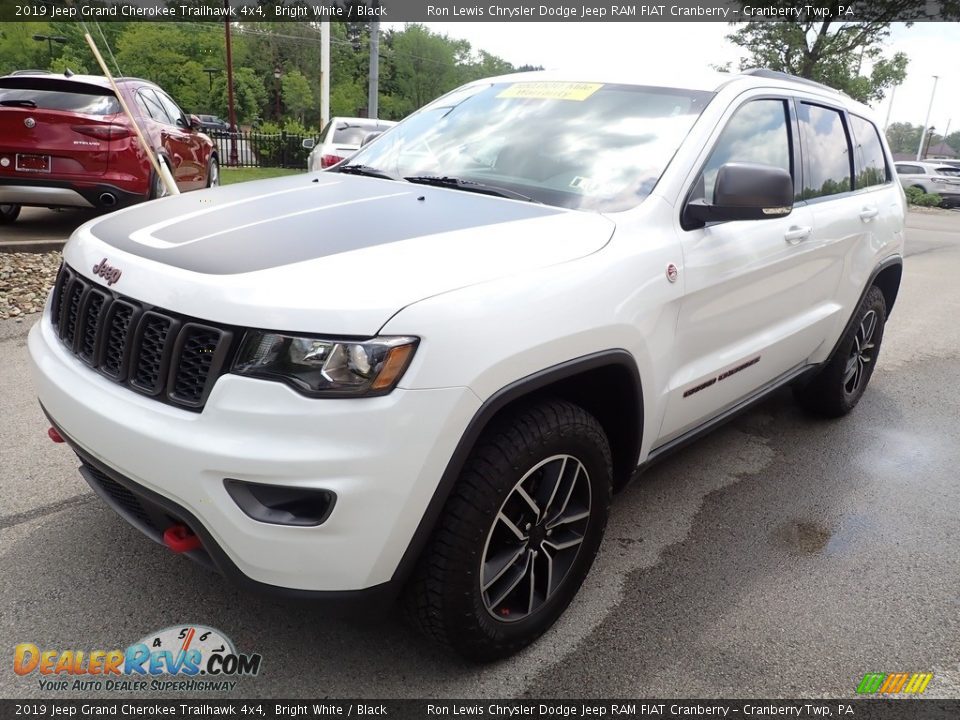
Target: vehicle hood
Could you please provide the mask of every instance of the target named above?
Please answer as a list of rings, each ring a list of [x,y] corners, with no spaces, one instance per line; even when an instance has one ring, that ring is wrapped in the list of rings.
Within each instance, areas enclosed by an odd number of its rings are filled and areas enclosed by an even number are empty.
[[[200,319],[235,325],[330,334],[373,335],[398,310],[422,299],[467,286],[579,258],[603,248],[613,233],[615,223],[601,215],[422,185],[321,172],[188,193],[139,205],[81,225],[64,249],[65,262],[97,283],[106,284],[92,269],[103,261],[121,272],[111,289],[125,296]]]

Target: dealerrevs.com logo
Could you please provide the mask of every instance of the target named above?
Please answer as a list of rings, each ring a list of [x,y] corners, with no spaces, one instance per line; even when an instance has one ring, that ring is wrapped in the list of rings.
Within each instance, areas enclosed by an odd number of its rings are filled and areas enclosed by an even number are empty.
[[[16,675],[37,677],[40,689],[46,691],[232,691],[242,676],[255,676],[260,672],[262,655],[238,653],[232,641],[218,630],[200,625],[171,626],[147,636],[123,650],[42,649],[33,643],[21,643],[15,646],[13,668]]]

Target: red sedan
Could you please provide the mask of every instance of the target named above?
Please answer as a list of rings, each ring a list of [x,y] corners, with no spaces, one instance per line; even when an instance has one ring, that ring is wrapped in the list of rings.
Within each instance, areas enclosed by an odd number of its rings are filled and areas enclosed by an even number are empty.
[[[155,173],[106,77],[38,73],[13,75],[0,78],[0,224],[15,221],[21,206],[103,208],[117,208],[165,195],[165,185]],[[198,118],[186,115],[168,94],[151,82],[133,78],[119,78],[117,84],[146,139],[168,165],[181,192],[219,185],[219,163],[215,143],[201,131]]]

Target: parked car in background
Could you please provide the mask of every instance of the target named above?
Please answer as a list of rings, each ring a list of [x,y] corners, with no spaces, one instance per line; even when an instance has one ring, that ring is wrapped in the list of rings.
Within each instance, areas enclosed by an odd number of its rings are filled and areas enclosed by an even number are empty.
[[[200,122],[200,127],[204,132],[217,133],[223,133],[236,132],[236,127],[231,128],[228,122],[215,115],[199,114],[197,116]]]
[[[307,161],[308,170],[315,171],[330,167],[353,155],[371,134],[379,134],[396,125],[394,121],[366,118],[356,118],[334,117],[322,131],[319,143],[315,145],[312,139],[303,140],[303,147],[312,150]]]
[[[917,188],[926,193],[941,195],[941,204],[945,207],[951,207],[960,206],[960,168],[940,162],[897,162],[895,166],[901,185],[905,188]]]
[[[21,73],[0,78],[0,224],[15,221],[22,206],[99,208],[112,209],[162,196],[167,191],[143,151],[131,125],[107,79],[103,76]],[[156,149],[171,170],[179,190],[186,191],[219,185],[219,159],[213,141],[200,131],[200,120],[194,116],[187,116],[167,93],[149,81],[133,78],[117,78],[117,84],[149,144]]]

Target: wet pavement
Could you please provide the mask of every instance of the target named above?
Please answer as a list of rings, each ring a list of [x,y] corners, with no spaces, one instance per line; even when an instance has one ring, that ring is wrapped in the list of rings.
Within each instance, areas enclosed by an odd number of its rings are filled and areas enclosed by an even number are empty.
[[[50,444],[26,374],[25,323],[0,322],[2,411],[0,436],[0,648],[30,641],[51,648],[112,649],[169,625],[194,622],[220,628],[244,651],[262,653],[261,676],[244,680],[233,696],[340,697],[744,697],[851,696],[865,672],[934,672],[926,696],[960,697],[960,342],[960,214],[910,214],[905,280],[870,387],[854,414],[828,423],[806,417],[784,392],[657,466],[617,497],[601,553],[578,598],[552,632],[515,658],[480,668],[446,655],[390,617],[369,621],[332,619],[322,609],[254,597],[142,538],[101,503],[78,477],[68,449]],[[0,696],[43,696],[35,680],[0,671]]]

